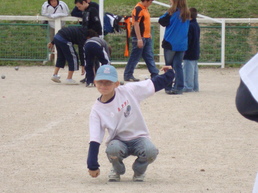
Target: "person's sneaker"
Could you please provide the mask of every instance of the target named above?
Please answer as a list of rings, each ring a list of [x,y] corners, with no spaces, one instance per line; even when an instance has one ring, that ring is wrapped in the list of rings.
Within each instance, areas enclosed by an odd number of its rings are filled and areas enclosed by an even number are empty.
[[[165,92],[168,94],[172,95],[183,94],[183,90],[166,90]]]
[[[53,75],[51,79],[53,81],[57,83],[61,83],[60,78],[60,76],[58,75]]]
[[[110,171],[110,172],[108,176],[110,182],[119,182],[120,180],[120,176],[114,169],[113,167]]]
[[[87,85],[85,86],[90,88],[91,87],[95,87],[94,83],[85,84]]]
[[[85,77],[84,79],[80,80],[81,83],[85,83],[86,81]]]
[[[66,85],[78,85],[78,84],[75,80],[71,79],[66,79],[65,82]]]
[[[145,177],[145,174],[138,175],[134,174],[133,179],[134,182],[143,182]]]
[[[135,82],[136,82],[141,80],[134,77],[131,78],[127,79],[124,79],[124,81]]]

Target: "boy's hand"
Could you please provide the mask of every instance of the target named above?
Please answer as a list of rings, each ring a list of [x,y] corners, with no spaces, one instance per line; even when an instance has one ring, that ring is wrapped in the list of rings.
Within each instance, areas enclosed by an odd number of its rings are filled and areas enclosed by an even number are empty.
[[[171,66],[162,66],[161,71],[164,71],[165,72],[169,70],[169,69],[173,69],[172,68]]]
[[[83,65],[81,68],[81,75],[84,75],[85,74],[85,70]]]
[[[54,45],[50,42],[49,42],[47,46],[49,49],[52,49]]]
[[[98,177],[100,173],[100,169],[96,169],[98,170],[88,170],[90,176],[94,178]]]

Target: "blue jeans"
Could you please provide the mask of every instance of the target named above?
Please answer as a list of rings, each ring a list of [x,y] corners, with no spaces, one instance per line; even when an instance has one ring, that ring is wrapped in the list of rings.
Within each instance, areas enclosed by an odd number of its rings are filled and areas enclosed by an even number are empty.
[[[165,63],[167,65],[172,66],[175,72],[175,82],[173,87],[172,89],[172,84],[171,84],[166,87],[165,86],[165,90],[176,90],[180,91],[183,90],[184,86],[184,82],[183,71],[182,63],[184,54],[184,51],[173,51],[168,49],[164,49],[164,53]]]
[[[197,92],[199,91],[198,74],[198,61],[196,60],[183,60],[183,64],[184,80],[184,91],[187,92],[191,92],[195,91]]]
[[[154,59],[154,56],[152,48],[152,42],[151,38],[142,38],[143,42],[143,48],[138,48],[137,43],[137,39],[136,37],[132,37],[132,50],[127,64],[125,68],[124,75],[124,79],[126,80],[132,78],[133,78],[133,76],[134,70],[141,57],[143,58],[151,75],[151,77],[158,75],[159,71],[156,67]]]
[[[150,140],[150,139],[141,137],[143,138],[138,138],[130,141],[126,141],[114,140],[110,141],[107,146],[106,153],[109,160],[112,164],[115,171],[120,174],[124,174],[125,172],[125,167],[123,161],[123,159],[129,156],[130,155],[137,156],[137,158],[134,163],[132,167],[136,175],[139,175],[144,174],[149,164],[153,162],[156,158],[158,154],[158,150]]]

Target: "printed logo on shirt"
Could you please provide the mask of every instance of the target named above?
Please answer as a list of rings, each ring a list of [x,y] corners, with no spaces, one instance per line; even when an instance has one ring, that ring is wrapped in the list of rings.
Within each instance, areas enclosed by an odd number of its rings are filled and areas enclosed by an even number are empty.
[[[127,117],[130,115],[131,110],[131,106],[129,104],[126,109],[126,112],[124,112],[124,116]]]
[[[118,112],[119,112],[129,104],[129,103],[128,99],[127,101],[123,102],[119,108],[118,106]]]

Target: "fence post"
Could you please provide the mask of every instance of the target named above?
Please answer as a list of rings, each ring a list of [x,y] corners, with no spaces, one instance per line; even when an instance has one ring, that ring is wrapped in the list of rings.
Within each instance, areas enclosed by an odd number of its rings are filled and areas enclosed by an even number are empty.
[[[225,20],[223,19],[222,18],[221,27],[222,27],[221,32],[222,33],[221,36],[221,68],[225,68],[225,26],[226,28],[225,24]]]
[[[162,43],[164,36],[165,27],[164,27],[160,25],[160,32],[159,47],[159,62],[160,64],[164,64],[164,51],[162,47]]]
[[[99,17],[101,22],[102,30],[102,38],[104,38],[104,20],[103,22],[104,16],[104,0],[99,0]]]
[[[61,28],[61,21],[62,23],[61,18],[60,16],[59,18],[57,18],[53,21],[55,21],[55,34],[57,34],[57,33]],[[54,64],[56,64],[57,56],[57,51],[55,46],[54,57]]]

